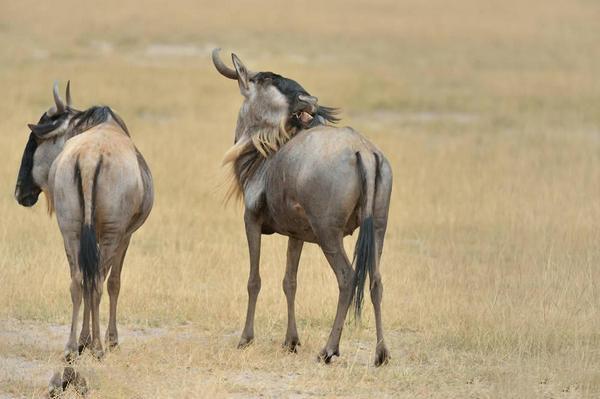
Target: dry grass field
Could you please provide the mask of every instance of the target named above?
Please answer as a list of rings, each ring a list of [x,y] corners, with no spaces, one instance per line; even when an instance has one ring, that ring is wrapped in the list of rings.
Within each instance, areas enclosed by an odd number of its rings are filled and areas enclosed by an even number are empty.
[[[119,312],[121,347],[99,362],[85,354],[76,365],[88,381],[92,398],[297,397],[504,398],[600,398],[600,4],[594,0],[552,1],[401,1],[253,2],[149,1],[143,2],[1,1],[0,9],[0,333],[0,398],[45,396],[50,375],[60,368],[71,312],[67,263],[56,221],[46,216],[43,200],[32,210],[19,207],[12,195],[29,122],[35,122],[51,103],[51,82],[70,79],[76,107],[109,104],[127,121],[134,139],[153,171],[156,189],[154,212],[134,238],[125,262]],[[393,360],[384,368],[372,367],[376,333],[370,301],[359,324],[349,317],[341,342],[341,356],[327,367],[315,361],[332,325],[337,297],[337,282],[318,247],[305,247],[299,271],[297,311],[302,348],[295,356],[281,350],[287,314],[281,283],[284,274],[286,238],[273,236],[263,238],[262,287],[257,308],[255,345],[243,351],[236,349],[245,314],[248,261],[241,206],[222,204],[228,181],[219,161],[231,144],[241,98],[235,83],[219,76],[208,57],[215,45],[237,53],[252,70],[273,70],[299,81],[324,104],[342,107],[342,124],[355,127],[385,151],[393,167],[394,183],[388,232],[382,261],[384,325]],[[102,302],[102,332],[108,320],[108,295]],[[345,243],[351,251],[356,234]]]

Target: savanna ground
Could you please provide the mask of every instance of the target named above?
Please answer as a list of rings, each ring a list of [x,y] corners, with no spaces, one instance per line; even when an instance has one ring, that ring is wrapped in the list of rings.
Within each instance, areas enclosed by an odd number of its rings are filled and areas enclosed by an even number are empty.
[[[91,386],[90,397],[263,397],[571,398],[600,396],[600,5],[593,0],[555,1],[447,1],[305,2],[284,5],[280,2],[146,2],[137,5],[110,0],[98,3],[5,1],[0,5],[0,147],[2,151],[0,208],[0,397],[44,397],[51,374],[60,368],[71,310],[68,268],[56,222],[46,216],[43,200],[33,209],[20,208],[11,196],[28,128],[51,103],[51,82],[71,80],[75,104],[81,108],[99,103],[110,104],[123,116],[153,171],[157,193],[152,217],[134,237],[124,268],[119,312],[121,348],[98,362],[85,354],[77,364]],[[236,349],[246,309],[247,253],[240,206],[223,204],[227,173],[219,167],[222,155],[231,144],[240,96],[235,83],[218,76],[209,60],[209,50],[217,45],[236,52],[252,70],[273,70],[300,81],[321,103],[341,107],[343,124],[354,126],[384,150],[394,169],[394,189],[382,266],[386,336],[393,358],[388,366],[376,370],[372,365],[375,342],[374,321],[369,301],[359,324],[349,319],[341,341],[342,356],[326,367],[315,360],[332,324],[337,296],[335,277],[316,246],[305,247],[301,262],[296,306],[302,347],[296,356],[282,352],[286,318],[282,287],[286,239],[273,236],[263,238],[262,287],[257,309],[255,345],[244,351]],[[108,297],[102,303],[102,329],[106,328]]]

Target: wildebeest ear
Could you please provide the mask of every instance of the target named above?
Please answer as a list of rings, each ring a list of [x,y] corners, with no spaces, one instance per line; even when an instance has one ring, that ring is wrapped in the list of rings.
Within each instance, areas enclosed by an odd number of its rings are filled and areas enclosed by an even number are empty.
[[[242,92],[247,92],[249,85],[249,80],[248,71],[237,55],[232,54],[232,60],[236,71],[238,76],[238,83]]]
[[[318,111],[318,97],[311,96],[305,93],[299,93],[296,97],[292,103],[291,110],[290,108],[291,113],[296,113],[302,111],[309,113],[311,116]]]
[[[318,98],[317,97],[304,94],[299,94],[298,97],[299,100],[312,105],[316,106],[318,102]]]
[[[44,124],[37,124],[39,125],[32,124],[28,124],[28,126],[33,134],[41,138],[56,128],[55,124],[51,123],[46,123]]]

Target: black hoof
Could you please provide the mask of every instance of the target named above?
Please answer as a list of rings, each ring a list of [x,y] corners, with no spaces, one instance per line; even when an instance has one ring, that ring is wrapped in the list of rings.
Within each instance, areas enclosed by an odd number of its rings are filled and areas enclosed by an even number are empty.
[[[334,356],[338,356],[338,358],[340,354],[338,350],[333,351],[331,350],[324,349],[319,353],[318,360],[324,362],[325,364],[329,364]]]
[[[245,349],[252,345],[253,341],[254,341],[253,338],[241,338],[241,339],[238,344],[237,348],[240,349]]]
[[[119,343],[117,342],[107,342],[105,345],[107,350],[110,351],[114,351],[118,349],[119,347]]]
[[[293,353],[297,353],[298,349],[296,349],[302,345],[298,339],[293,339],[288,341],[284,342],[283,347],[287,352]]]
[[[378,366],[386,365],[389,361],[391,357],[387,347],[383,346],[376,348],[376,354],[374,363],[375,367],[380,367]]]

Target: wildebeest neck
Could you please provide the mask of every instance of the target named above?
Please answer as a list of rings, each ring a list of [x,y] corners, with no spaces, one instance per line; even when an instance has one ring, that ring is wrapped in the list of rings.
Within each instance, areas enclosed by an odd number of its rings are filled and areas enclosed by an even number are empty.
[[[241,199],[245,188],[253,177],[258,169],[266,162],[267,158],[262,155],[246,137],[243,142],[239,142],[227,152],[232,154],[230,160],[227,160],[227,153],[226,158],[227,163],[232,162],[232,184],[226,196],[226,201],[233,197],[237,199]]]
[[[129,136],[129,132],[125,123],[109,106],[95,106],[83,111],[81,111],[72,118],[71,123],[71,131],[70,135],[71,137],[81,133],[101,124],[106,122],[113,121],[120,127],[127,136]]]
[[[300,132],[308,129],[297,126],[289,115],[279,115],[252,108],[252,105],[244,104],[239,114],[236,128],[235,143],[225,154],[223,164],[233,163],[234,182],[225,198],[228,199],[232,197],[241,198],[248,184],[271,156]],[[322,117],[319,111],[308,128],[312,128],[321,125],[325,125],[330,121],[337,121],[334,115],[336,111],[332,108],[323,107],[323,114],[327,117]]]

